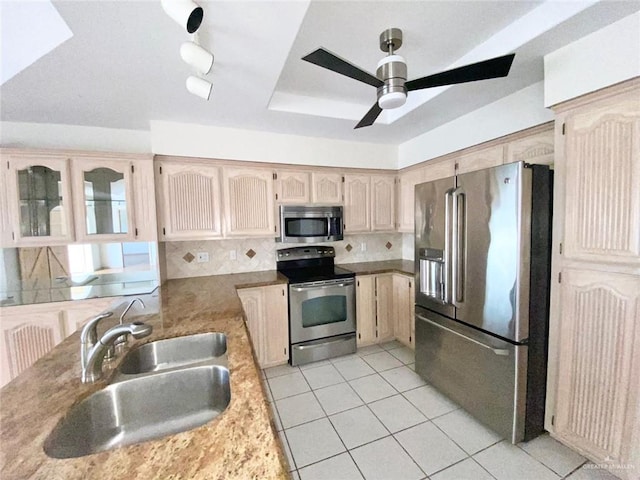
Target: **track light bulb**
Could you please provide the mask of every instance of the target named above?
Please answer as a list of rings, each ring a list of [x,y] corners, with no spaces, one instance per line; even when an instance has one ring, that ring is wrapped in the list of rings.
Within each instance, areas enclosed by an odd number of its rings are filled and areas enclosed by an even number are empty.
[[[188,41],[183,43],[180,48],[180,55],[184,62],[191,66],[199,72],[204,75],[210,72],[214,61],[214,56],[201,46],[193,42]]]
[[[212,83],[198,77],[194,76],[189,76],[186,81],[186,87],[189,92],[193,94],[206,100],[209,100],[212,89]]]
[[[201,24],[203,19],[203,9],[191,0],[161,0],[161,4],[165,12],[176,22],[181,26],[186,29],[188,33],[193,33],[197,31]]]

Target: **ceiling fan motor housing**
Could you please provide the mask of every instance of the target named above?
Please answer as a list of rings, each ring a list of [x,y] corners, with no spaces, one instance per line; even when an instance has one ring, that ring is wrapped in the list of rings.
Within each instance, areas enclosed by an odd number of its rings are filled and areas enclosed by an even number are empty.
[[[396,108],[403,105],[406,101],[407,91],[405,84],[407,77],[407,68],[405,58],[399,55],[388,55],[378,63],[376,74],[378,78],[384,82],[383,86],[377,88],[378,103],[381,108],[386,109]]]

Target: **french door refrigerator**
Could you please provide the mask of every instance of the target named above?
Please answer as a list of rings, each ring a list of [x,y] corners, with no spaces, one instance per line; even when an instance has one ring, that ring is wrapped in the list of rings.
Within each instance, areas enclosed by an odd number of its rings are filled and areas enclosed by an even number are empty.
[[[546,383],[553,172],[548,167],[517,162],[417,185],[415,191],[416,333],[416,372],[489,427],[514,443],[537,436],[543,431]]]

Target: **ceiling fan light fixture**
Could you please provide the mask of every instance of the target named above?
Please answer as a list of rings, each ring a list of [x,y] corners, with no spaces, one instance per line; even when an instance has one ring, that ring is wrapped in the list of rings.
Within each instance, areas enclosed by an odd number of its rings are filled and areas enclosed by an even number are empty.
[[[186,87],[189,92],[205,100],[209,100],[212,89],[212,84],[206,80],[195,76],[189,76],[186,81]]]
[[[380,96],[378,100],[378,105],[383,109],[391,109],[400,107],[406,103],[407,96],[406,92],[390,91],[392,92],[385,93]]]
[[[166,14],[182,27],[186,29],[189,34],[196,32],[202,23],[204,13],[201,7],[191,0],[161,0],[161,4]]]
[[[211,70],[214,60],[213,54],[194,42],[188,41],[182,44],[180,48],[180,55],[184,62],[191,66],[199,72],[204,75],[208,74]]]

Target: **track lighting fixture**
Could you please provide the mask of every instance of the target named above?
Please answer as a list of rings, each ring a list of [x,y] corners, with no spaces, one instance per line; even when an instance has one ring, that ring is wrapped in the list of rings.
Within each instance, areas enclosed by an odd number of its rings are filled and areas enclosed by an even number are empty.
[[[208,101],[212,90],[212,83],[209,82],[201,78],[194,76],[189,76],[186,81],[186,87],[189,92],[193,94]]]
[[[183,43],[180,48],[180,53],[182,60],[199,72],[204,75],[208,74],[211,70],[214,60],[213,54],[194,42],[189,41]]]
[[[176,22],[181,26],[186,29],[188,33],[193,33],[197,31],[202,22],[204,13],[201,7],[191,0],[161,0],[161,4],[165,12]]]

